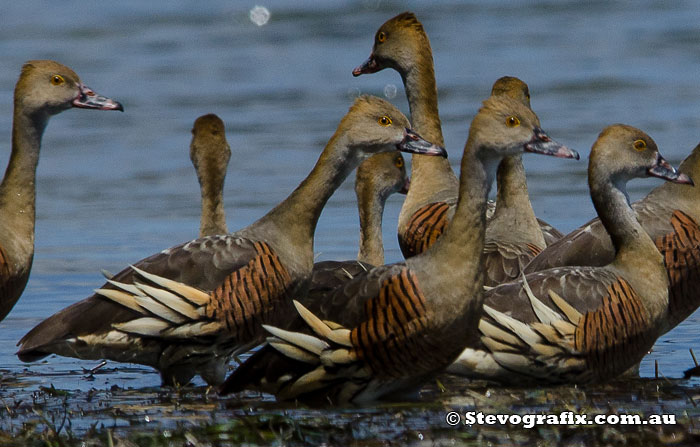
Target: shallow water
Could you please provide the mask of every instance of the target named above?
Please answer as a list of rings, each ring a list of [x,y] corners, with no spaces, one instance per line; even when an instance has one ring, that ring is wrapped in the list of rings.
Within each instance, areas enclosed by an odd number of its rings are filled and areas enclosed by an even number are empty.
[[[530,85],[533,107],[549,135],[586,155],[601,128],[621,121],[649,131],[667,158],[676,165],[700,140],[698,73],[700,69],[700,9],[691,1],[550,2],[408,1],[363,0],[331,2],[270,0],[260,2],[272,13],[269,23],[258,27],[249,18],[252,1],[170,2],[156,6],[134,0],[114,3],[26,1],[4,4],[0,43],[0,163],[9,157],[13,86],[24,60],[50,57],[71,66],[93,90],[123,102],[126,113],[71,110],[53,118],[45,134],[37,181],[38,201],[35,262],[30,281],[20,302],[0,327],[0,365],[10,374],[25,375],[27,392],[49,384],[72,390],[104,389],[111,386],[138,388],[158,386],[160,378],[149,369],[109,363],[109,373],[87,378],[81,371],[97,364],[53,357],[35,364],[21,364],[14,355],[16,341],[43,318],[86,296],[102,283],[100,268],[114,272],[143,257],[197,236],[199,213],[199,190],[188,156],[191,124],[197,116],[214,111],[225,121],[233,153],[226,185],[226,206],[230,230],[246,226],[286,196],[307,173],[355,95],[362,93],[385,95],[407,113],[400,77],[393,70],[353,79],[350,71],[368,56],[376,27],[400,11],[414,10],[428,31],[434,52],[444,134],[452,165],[457,169],[469,122],[498,76],[517,75]],[[525,160],[532,202],[537,214],[566,233],[595,214],[586,191],[585,163],[529,156]],[[356,255],[358,230],[352,182],[348,180],[330,201],[318,225],[316,244],[319,259],[350,259]],[[698,313],[660,340],[642,364],[641,376],[652,377],[656,360],[663,375],[678,378],[692,363],[687,349],[698,348]],[[400,260],[395,231],[401,197],[391,197],[385,215],[385,240],[388,261]],[[632,200],[641,197],[659,182],[647,179],[630,184]]]

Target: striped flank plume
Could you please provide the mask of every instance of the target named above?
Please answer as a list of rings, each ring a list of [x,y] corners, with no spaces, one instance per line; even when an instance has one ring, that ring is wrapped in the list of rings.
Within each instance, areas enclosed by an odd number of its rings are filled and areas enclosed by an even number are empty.
[[[424,206],[418,209],[411,218],[403,234],[399,234],[399,244],[402,252],[405,258],[409,258],[425,251],[437,241],[444,231],[447,226],[449,205],[444,202],[436,202]]]

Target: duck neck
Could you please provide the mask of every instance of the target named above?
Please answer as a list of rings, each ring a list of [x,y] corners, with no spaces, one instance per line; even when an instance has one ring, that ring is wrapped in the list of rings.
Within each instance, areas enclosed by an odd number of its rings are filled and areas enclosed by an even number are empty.
[[[12,135],[12,151],[5,175],[0,186],[0,213],[5,221],[11,223],[16,232],[27,233],[22,236],[33,241],[35,218],[35,182],[42,135],[48,121],[48,117],[25,114],[19,107],[15,106]]]
[[[597,178],[592,172],[589,176],[589,185],[594,206],[606,230],[610,235],[616,254],[616,259],[632,254],[638,254],[646,252],[655,253],[660,256],[651,239],[643,229],[637,220],[636,215],[629,203],[629,199],[623,182],[613,182],[609,178],[601,179]]]
[[[440,265],[449,267],[449,271],[463,282],[465,274],[477,276],[470,278],[481,288],[483,283],[483,274],[480,266],[485,236],[487,199],[499,159],[488,155],[492,153],[486,149],[482,150],[469,140],[462,159],[461,168],[459,195],[454,215],[445,233],[426,254]]]
[[[425,50],[417,53],[415,63],[406,69],[400,71],[408,100],[410,110],[412,127],[426,140],[444,146],[444,142],[438,108],[438,100],[432,54],[429,44],[426,39]],[[442,157],[436,157],[414,154],[412,158],[412,169],[411,176],[414,187],[409,190],[401,215],[400,220],[408,220],[413,213],[415,209],[429,202],[436,194],[445,193],[453,197],[456,192],[458,182],[447,159]],[[405,215],[407,210],[410,215]]]
[[[205,181],[204,182],[200,176],[202,210],[201,214],[200,229],[200,237],[228,233],[223,202],[223,182]]]
[[[350,155],[360,152],[351,150],[349,140],[338,130],[328,143],[311,172],[287,198],[249,228],[255,231],[261,230],[268,241],[277,242],[278,247],[287,251],[290,257],[297,257],[306,256],[304,263],[310,267],[313,262],[313,238],[317,222],[324,207],[330,197],[350,173],[361,161],[357,155]]]
[[[414,129],[425,139],[439,145],[444,146],[438,107],[438,97],[432,53],[428,42],[426,50],[418,53],[415,62],[405,70],[400,71],[406,92],[411,116],[411,122]],[[429,160],[434,157],[420,156],[420,160]]]
[[[503,220],[503,224],[498,225],[502,228],[507,228],[511,231],[524,232],[528,234],[528,239],[541,248],[545,248],[545,242],[534,212],[530,203],[525,172],[521,155],[514,155],[503,159],[497,169],[497,196],[496,209],[492,221]]]
[[[384,265],[384,252],[382,234],[382,222],[384,207],[387,196],[377,189],[371,181],[363,185],[357,182],[355,188],[357,198],[360,223],[360,238],[358,260],[375,266]]]

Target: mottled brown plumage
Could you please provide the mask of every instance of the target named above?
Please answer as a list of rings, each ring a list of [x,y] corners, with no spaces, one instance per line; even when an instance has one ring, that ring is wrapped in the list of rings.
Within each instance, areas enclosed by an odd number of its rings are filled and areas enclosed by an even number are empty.
[[[98,95],[82,83],[77,74],[69,68],[56,62],[47,60],[27,61],[23,67],[14,92],[14,108],[12,138],[12,151],[7,169],[0,188],[0,321],[6,317],[20,297],[26,285],[33,261],[34,247],[36,169],[39,157],[42,137],[50,117],[72,107],[108,110],[124,110],[120,104],[112,100]]]
[[[223,122],[216,114],[209,114],[198,117],[195,121],[192,130],[192,138],[190,146],[190,158],[195,168],[200,186],[201,198],[201,212],[199,237],[228,233],[223,200],[223,190],[227,168],[231,153],[225,134],[225,127]]]
[[[229,359],[236,353],[248,349],[261,341],[260,323],[281,324],[291,317],[290,299],[305,293],[313,263],[313,236],[316,224],[324,205],[333,192],[356,166],[371,154],[399,150],[441,153],[441,149],[429,144],[407,129],[409,122],[394,106],[379,98],[363,96],[357,99],[339,125],[310,174],[288,198],[253,224],[232,234],[203,237],[171,248],[143,260],[117,274],[92,296],[61,311],[41,323],[20,340],[19,358],[30,362],[52,353],[86,359],[107,359],[148,365],[158,369],[165,384],[185,384],[197,373],[210,384],[218,384],[223,380]]]
[[[433,245],[444,232],[449,221],[448,214],[450,210],[450,206],[444,202],[434,202],[420,207],[411,217],[408,223],[405,231],[399,234],[399,245],[405,258],[409,258],[425,251]]]
[[[430,249],[401,263],[374,268],[331,292],[323,299],[310,304],[309,309],[297,303],[302,319],[292,323],[289,331],[265,326],[275,336],[228,378],[221,390],[225,394],[254,384],[272,392],[282,399],[325,396],[335,402],[360,402],[373,400],[417,385],[449,363],[459,352],[479,318],[484,276],[482,261],[488,189],[494,178],[497,165],[502,157],[527,150],[570,157],[578,155],[550,140],[539,128],[539,120],[529,108],[507,97],[491,97],[486,101],[472,123],[464,151],[459,199],[453,220],[443,237]],[[304,335],[304,328],[314,336]]]
[[[401,74],[409,104],[412,122],[417,131],[432,141],[443,141],[437,99],[437,91],[431,46],[424,28],[412,12],[404,12],[384,23],[376,32],[372,52],[368,60],[352,72],[356,76],[366,73],[373,73],[386,68],[393,68]],[[412,166],[412,180],[414,186],[408,195],[400,212],[398,235],[400,248],[406,258],[419,254],[431,246],[442,234],[453,214],[457,196],[457,181],[447,162],[414,155]],[[492,95],[505,95],[520,101],[529,107],[529,92],[526,84],[516,78],[504,77],[496,81]],[[523,173],[519,174],[509,167],[518,163],[512,162],[498,173],[500,185],[504,179],[511,179],[512,188],[499,188],[499,201],[503,195],[524,190],[527,198],[527,190],[521,161],[519,165]],[[551,243],[563,235],[546,222],[538,220],[543,234],[533,240],[540,246]],[[487,285],[495,285],[490,278]],[[488,275],[493,279],[501,275]],[[524,253],[518,258],[525,258]]]
[[[529,274],[519,281],[504,284],[487,292],[485,298],[485,315],[480,322],[481,340],[469,346],[448,370],[458,374],[516,384],[531,383],[582,383],[607,381],[625,372],[643,357],[662,331],[668,304],[668,283],[662,258],[654,243],[642,229],[627,201],[625,188],[627,180],[637,177],[656,176],[680,183],[690,183],[689,177],[677,172],[661,158],[653,140],[640,130],[625,125],[612,125],[602,132],[592,149],[589,166],[589,184],[594,205],[614,244],[616,255],[610,264],[600,267],[562,267]]]

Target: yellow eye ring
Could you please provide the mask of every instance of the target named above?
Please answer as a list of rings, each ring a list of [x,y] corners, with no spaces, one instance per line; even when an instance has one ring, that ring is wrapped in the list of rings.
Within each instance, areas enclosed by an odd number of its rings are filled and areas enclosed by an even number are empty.
[[[519,126],[520,124],[520,120],[515,116],[508,116],[506,119],[506,123],[507,127],[513,128]]]
[[[404,164],[404,162],[403,157],[399,155],[396,159],[395,162],[395,166],[398,168],[403,168]]]
[[[386,115],[384,115],[378,119],[378,123],[383,126],[388,126],[392,124],[392,121],[390,117]]]
[[[641,152],[647,148],[647,144],[644,140],[640,139],[638,140],[636,140],[633,144],[634,149]]]
[[[386,33],[382,31],[379,31],[377,35],[377,41],[380,43],[382,43],[386,41]]]
[[[65,79],[60,75],[56,74],[51,77],[51,84],[54,85],[60,85],[64,83],[65,81]]]

